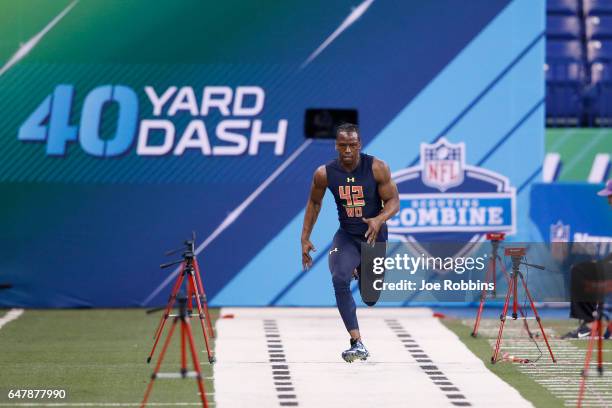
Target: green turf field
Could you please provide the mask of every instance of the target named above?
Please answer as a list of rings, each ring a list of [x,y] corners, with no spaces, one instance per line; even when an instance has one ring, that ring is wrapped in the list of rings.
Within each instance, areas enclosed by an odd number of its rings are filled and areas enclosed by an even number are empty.
[[[96,310],[28,310],[20,317],[0,329],[0,406],[19,406],[16,400],[9,400],[7,396],[10,389],[65,389],[67,394],[66,400],[22,400],[18,403],[62,403],[66,406],[137,406],[141,400],[153,367],[145,362],[151,346],[153,331],[160,317],[160,313],[148,315],[141,309],[100,309]],[[569,320],[545,320],[545,327],[551,338],[551,343],[559,361],[557,365],[551,365],[546,352],[535,365],[501,362],[491,366],[492,342],[495,337],[498,319],[486,319],[482,321],[478,339],[470,337],[472,319],[446,319],[442,322],[457,335],[493,372],[514,387],[537,407],[573,406],[572,399],[579,380],[579,369],[582,363],[587,340],[559,340],[560,335],[573,328],[576,322]],[[199,399],[194,379],[163,379],[156,382],[150,402],[158,406],[198,405]],[[600,395],[606,404],[612,400],[610,385],[612,378],[612,341],[606,341],[604,355],[607,371],[604,378],[589,377],[589,387]],[[534,359],[538,354],[515,322],[508,322],[503,350],[518,344],[525,349],[512,351],[516,356]],[[203,338],[197,322],[193,322],[203,370],[208,400],[214,405],[214,392],[211,367],[206,360]],[[162,372],[179,372],[179,337],[175,335]],[[558,379],[566,385],[556,389],[553,383]],[[218,310],[212,309],[214,319],[218,318]],[[0,317],[7,312],[2,309]]]
[[[559,174],[558,181],[587,181],[596,154],[601,153],[612,154],[612,128],[549,128],[546,132],[546,140],[545,144],[547,153],[559,153],[561,160],[561,169]]]
[[[94,403],[140,403],[157,358],[150,364],[146,364],[146,358],[151,350],[153,333],[162,312],[147,315],[143,309],[99,309],[95,310],[28,310],[16,320],[9,323],[0,330],[0,406],[13,406],[14,400],[9,401],[7,395],[10,389],[65,389],[68,397],[64,400],[39,400],[36,402],[64,402],[79,406]],[[198,391],[194,378],[182,379],[158,379],[154,386],[150,402],[199,403]],[[206,390],[209,402],[214,402],[211,364],[207,361],[202,333],[197,321],[192,321],[196,344],[199,348]],[[177,330],[162,367],[162,372],[178,372],[180,365],[179,352],[180,338]],[[218,310],[211,309],[213,319],[217,318]],[[159,355],[161,344],[157,349],[155,357]],[[1,317],[7,311],[0,311]],[[30,403],[34,400],[22,400]]]
[[[528,364],[505,362],[499,362],[494,365],[490,363],[493,349],[492,345],[496,338],[499,319],[483,319],[477,339],[470,336],[473,326],[473,319],[443,319],[443,323],[457,335],[472,352],[480,358],[490,370],[519,391],[523,397],[529,400],[537,407],[547,408],[552,407],[575,406],[575,400],[580,379],[580,371],[583,366],[588,340],[560,340],[560,336],[576,327],[576,320],[543,320],[544,328],[547,333],[558,362],[552,365],[541,336],[537,341],[543,353],[539,361],[532,367]],[[604,343],[604,361],[607,371],[603,378],[593,375],[586,380],[590,390],[595,397],[591,396],[586,406],[606,406],[612,401],[612,341],[607,339]],[[511,353],[517,357],[534,359],[540,355],[519,322],[508,321],[504,333],[504,341],[502,345],[502,351],[509,346],[514,347]],[[530,326],[534,333],[539,331],[535,329],[536,323],[531,321]],[[602,402],[591,405],[594,400]],[[557,381],[562,385],[556,386]]]

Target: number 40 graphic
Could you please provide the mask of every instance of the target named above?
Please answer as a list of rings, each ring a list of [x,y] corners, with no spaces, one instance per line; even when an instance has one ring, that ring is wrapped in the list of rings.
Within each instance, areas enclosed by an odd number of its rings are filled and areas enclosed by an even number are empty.
[[[24,141],[47,142],[46,149],[47,155],[60,156],[65,155],[67,143],[77,141],[77,137],[82,148],[88,153],[95,156],[117,156],[127,151],[131,146],[135,135],[138,119],[138,98],[135,92],[129,87],[117,85],[107,85],[98,87],[89,92],[84,101],[80,117],[80,128],[70,124],[70,117],[73,103],[74,89],[73,85],[58,85],[52,94],[48,95],[23,123],[19,129],[18,140]],[[119,114],[117,119],[115,136],[108,140],[103,140],[100,135],[100,126],[105,105],[109,103],[117,103],[119,107]]]

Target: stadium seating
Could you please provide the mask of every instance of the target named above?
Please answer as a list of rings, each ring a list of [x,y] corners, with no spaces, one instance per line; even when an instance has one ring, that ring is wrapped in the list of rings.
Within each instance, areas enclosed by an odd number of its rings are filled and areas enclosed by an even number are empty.
[[[609,126],[612,122],[612,0],[547,0],[546,90],[547,126]]]
[[[604,15],[612,15],[612,0],[583,0],[584,8],[585,15],[591,16]]]
[[[547,55],[548,61],[557,61],[578,60],[582,59],[582,50],[580,41],[576,40],[571,41],[559,40],[554,40],[550,39],[547,43]]]
[[[554,38],[548,39],[546,47],[547,54],[546,75],[546,94],[547,124],[551,126],[561,126],[576,125],[579,119],[581,109],[581,89],[585,76],[585,71],[583,61],[582,45],[580,41],[569,36],[565,37],[557,34]],[[549,16],[548,21],[552,21]]]
[[[547,0],[547,14],[550,15],[556,14],[559,15],[576,15],[578,8],[578,0]]]
[[[546,76],[546,80],[548,83],[567,82],[581,82],[585,80],[586,74],[583,64],[578,60],[571,60],[567,61],[555,61],[551,65],[547,64],[545,67]]]
[[[565,39],[576,40],[580,38],[580,22],[577,16],[563,16],[549,15],[547,18],[546,34],[549,39]]]
[[[591,65],[591,72],[590,72],[592,83],[606,82],[612,82],[612,66],[609,64],[605,64],[596,62]]]
[[[580,92],[581,87],[579,82],[555,82],[557,83],[548,82],[546,89],[547,125],[550,126],[574,126],[578,125],[579,118],[578,114],[582,109],[582,98]]]
[[[612,59],[612,39],[608,40],[597,40],[589,41],[588,46],[588,58],[590,62],[607,62],[609,63]]]
[[[591,16],[586,18],[586,30],[587,38],[591,40],[612,39],[612,15],[610,16]]]
[[[589,115],[592,119],[592,124],[599,126],[612,126],[612,65],[609,60],[605,62],[594,61],[591,65],[591,78],[592,84],[588,102]]]

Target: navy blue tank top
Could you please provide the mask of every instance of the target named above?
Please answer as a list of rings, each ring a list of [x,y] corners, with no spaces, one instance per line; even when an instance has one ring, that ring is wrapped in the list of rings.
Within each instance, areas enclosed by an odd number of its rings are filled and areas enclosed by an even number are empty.
[[[328,187],[335,199],[341,229],[350,234],[363,237],[368,228],[367,224],[363,222],[362,218],[371,218],[379,215],[383,207],[379,193],[377,183],[374,177],[372,167],[374,157],[361,152],[359,165],[351,173],[344,170],[336,159],[326,164],[326,170]],[[387,228],[385,223],[381,229],[377,241],[387,240]]]

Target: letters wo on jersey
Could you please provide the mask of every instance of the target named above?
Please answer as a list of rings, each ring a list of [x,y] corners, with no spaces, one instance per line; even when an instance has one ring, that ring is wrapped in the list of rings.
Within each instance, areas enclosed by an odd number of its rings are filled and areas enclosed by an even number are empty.
[[[397,240],[414,244],[419,253],[424,253],[428,243],[440,242],[455,243],[453,251],[457,257],[469,250],[478,242],[482,241],[487,232],[504,232],[508,234],[515,233],[516,227],[515,205],[516,193],[515,188],[511,187],[507,177],[482,168],[465,164],[466,148],[464,143],[453,144],[443,138],[432,144],[422,143],[420,149],[420,164],[395,172],[392,176],[398,187],[400,195],[400,212],[388,222],[390,240]],[[444,245],[446,249],[450,249],[449,245]]]

